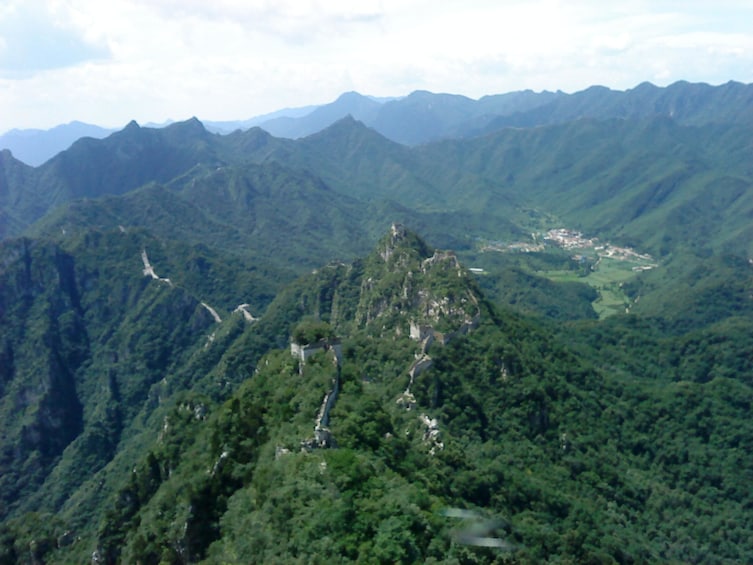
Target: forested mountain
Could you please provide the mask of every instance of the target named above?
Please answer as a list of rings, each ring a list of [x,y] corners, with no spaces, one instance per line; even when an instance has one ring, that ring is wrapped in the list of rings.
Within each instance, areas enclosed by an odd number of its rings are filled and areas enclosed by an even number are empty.
[[[680,81],[663,88],[646,82],[624,92],[597,86],[573,93],[526,90],[486,96],[474,100],[464,96],[418,91],[404,97],[379,99],[354,92],[345,93],[329,104],[285,109],[245,120],[204,122],[209,131],[224,134],[259,127],[277,137],[300,138],[319,132],[341,119],[350,116],[374,129],[387,138],[402,144],[415,145],[446,139],[474,137],[508,127],[529,127],[567,122],[582,118],[609,119],[640,119],[666,117],[686,125],[750,123],[752,119],[750,108],[753,103],[753,90],[751,86],[731,81],[718,86]],[[47,130],[12,130],[0,136],[0,149],[10,149],[16,158],[31,166],[38,166],[83,137],[102,138],[110,134],[113,130],[76,122]]]
[[[295,142],[273,138],[256,129],[224,136],[208,133],[196,119],[157,130],[132,125],[103,141],[83,140],[37,169],[28,168],[5,153],[2,161],[1,212],[6,218],[4,236],[16,235],[51,208],[72,199],[124,193],[148,182],[166,183],[180,177],[183,184],[212,183],[208,170],[273,160],[281,164],[280,175],[289,167],[312,174],[345,199],[358,198],[362,207],[407,208],[423,215],[419,218],[406,215],[392,219],[410,222],[432,238],[438,224],[446,238],[439,243],[455,247],[467,245],[467,222],[475,223],[473,237],[529,232],[531,215],[551,214],[572,227],[609,236],[664,256],[681,245],[749,253],[750,174],[751,129],[745,125],[682,126],[665,117],[643,120],[582,120],[535,129],[509,129],[474,139],[442,142],[413,149],[391,142],[352,119],[346,119],[313,136]],[[214,204],[210,199],[200,204],[211,209]]]
[[[749,452],[753,447],[750,413],[753,397],[753,269],[750,86],[732,83],[719,87],[679,83],[664,89],[645,84],[623,94],[596,87],[575,95],[521,93],[473,100],[420,93],[385,103],[350,94],[339,100],[363,120],[348,116],[305,138],[284,140],[258,128],[218,136],[194,119],[155,130],[132,124],[103,140],[83,139],[35,169],[2,152],[0,158],[0,563],[71,563],[508,562],[750,562],[753,558]],[[334,108],[319,108],[309,123],[334,120]],[[513,127],[490,121],[502,107]],[[383,135],[390,126],[402,131],[402,144]]]
[[[270,120],[257,124],[276,136],[295,138],[315,133],[349,114],[394,141],[410,145],[422,144],[447,138],[470,137],[508,127],[529,127],[567,122],[581,118],[610,119],[640,119],[667,117],[685,125],[752,123],[753,87],[733,81],[717,87],[681,81],[663,88],[647,82],[625,91],[616,91],[598,85],[575,93],[522,91],[484,97],[474,100],[463,96],[417,91],[406,97],[380,104],[355,93],[344,95],[331,104],[319,107],[306,116]]]
[[[497,118],[488,126],[487,130],[494,130],[502,126],[526,127],[564,122],[586,117],[601,119],[607,118],[636,119],[655,117],[666,117],[686,125],[701,125],[713,123],[731,124],[744,122],[749,124],[753,117],[750,110],[753,99],[752,86],[732,81],[720,86],[712,86],[701,83],[694,84],[680,81],[663,88],[646,82],[624,92],[611,90],[605,87],[595,86],[568,96],[559,97],[545,106]]]

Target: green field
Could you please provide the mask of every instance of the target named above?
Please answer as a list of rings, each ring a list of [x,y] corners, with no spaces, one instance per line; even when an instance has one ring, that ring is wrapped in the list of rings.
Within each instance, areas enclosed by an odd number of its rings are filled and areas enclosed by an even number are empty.
[[[588,275],[584,277],[572,270],[545,271],[540,274],[555,282],[585,282],[599,293],[599,298],[592,303],[593,307],[600,319],[626,311],[629,307],[630,301],[621,288],[624,283],[636,276],[633,267],[646,265],[646,262],[633,261],[602,257],[594,266]]]

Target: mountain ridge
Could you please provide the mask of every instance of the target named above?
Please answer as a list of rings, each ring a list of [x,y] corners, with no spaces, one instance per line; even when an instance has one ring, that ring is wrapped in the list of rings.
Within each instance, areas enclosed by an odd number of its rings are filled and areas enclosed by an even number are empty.
[[[217,136],[195,118],[157,130],[134,122],[104,140],[83,139],[36,169],[0,152],[0,562],[187,563],[326,561],[341,562],[748,562],[753,560],[751,469],[753,387],[753,274],[751,129],[744,118],[725,123],[735,108],[746,107],[748,86],[707,87],[679,84],[670,89],[638,84],[632,99],[599,86],[577,95],[527,93],[485,102],[421,92],[407,98],[411,123],[449,138],[410,146],[398,143],[351,115],[300,139],[277,138],[259,128]],[[553,122],[484,132],[494,108],[506,106],[509,120]],[[391,107],[399,124],[400,101],[382,101]],[[683,119],[664,115],[672,102]]]
[[[464,96],[418,91],[397,98],[377,99],[354,92],[343,93],[332,103],[281,110],[245,120],[223,122],[205,121],[206,128],[216,133],[226,134],[255,127],[263,127],[277,137],[298,138],[320,131],[350,113],[392,140],[413,145],[451,138],[474,137],[504,127],[531,127],[559,120],[587,116],[603,118],[624,116],[647,117],[651,114],[639,112],[640,107],[652,107],[655,115],[667,115],[689,124],[699,124],[717,121],[732,123],[745,114],[753,99],[752,86],[733,81],[718,86],[678,81],[662,88],[646,82],[623,91],[592,87],[573,93],[525,90],[481,96],[477,101]],[[0,136],[0,148],[10,148],[18,159],[37,167],[84,135],[99,138],[105,137],[117,130],[73,122],[47,130],[12,130]],[[417,99],[427,96],[456,114],[450,118],[429,110],[430,104],[416,104]],[[678,105],[677,93],[686,98],[688,91],[693,91],[694,103]],[[710,109],[719,106],[726,110],[709,113]],[[446,103],[450,98],[461,103],[456,105]],[[404,128],[409,122],[418,127]],[[40,150],[31,148],[41,144]]]
[[[275,561],[293,556],[453,561],[470,555],[479,562],[495,562],[502,552],[520,562],[576,558],[604,560],[744,559],[751,554],[748,474],[733,448],[746,449],[753,435],[746,424],[727,431],[749,409],[753,396],[745,379],[699,372],[696,381],[676,381],[661,372],[674,360],[657,358],[656,376],[641,375],[641,358],[620,359],[622,340],[642,339],[646,348],[668,341],[677,348],[699,347],[692,334],[673,342],[647,319],[617,318],[605,325],[566,328],[571,350],[549,329],[489,303],[452,253],[434,249],[411,231],[394,224],[367,255],[348,264],[335,262],[307,274],[280,293],[254,323],[221,309],[221,322],[213,318],[197,296],[142,273],[140,253],[147,248],[155,270],[172,278],[187,265],[177,260],[171,273],[164,270],[171,246],[142,233],[89,233],[71,252],[73,277],[44,277],[53,298],[63,291],[86,325],[92,364],[71,372],[83,401],[83,429],[46,472],[39,495],[23,499],[36,513],[19,513],[3,521],[0,551],[10,559],[30,550],[36,559],[75,561],[95,557],[112,562],[160,561],[184,562]],[[484,532],[498,541],[497,550],[470,545],[452,533],[458,525],[436,510],[459,508],[500,520]],[[325,349],[301,361],[288,346],[294,336],[317,324],[340,341],[341,360]],[[322,445],[309,441],[334,382],[340,382],[325,425],[332,439]],[[702,535],[720,513],[730,516],[731,543]],[[11,281],[26,268],[22,252],[0,269],[0,277]],[[679,499],[695,518],[692,527],[665,514]],[[12,343],[15,371],[24,372],[28,360]],[[50,252],[32,259],[52,267],[57,250],[43,243]],[[681,368],[687,376],[697,369],[689,355]],[[103,312],[101,295],[119,297]],[[717,370],[730,369],[728,351]],[[73,339],[65,351],[75,353],[80,340]],[[37,542],[29,549],[30,526]],[[603,360],[587,348],[600,347]],[[713,453],[717,466],[703,463]],[[3,472],[5,483],[19,475]],[[39,460],[26,466],[39,472]],[[64,363],[79,363],[66,353]]]

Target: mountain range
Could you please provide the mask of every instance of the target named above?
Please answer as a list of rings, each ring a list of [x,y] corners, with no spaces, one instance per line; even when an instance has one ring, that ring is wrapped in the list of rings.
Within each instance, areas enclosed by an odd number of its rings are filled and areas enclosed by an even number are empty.
[[[522,92],[479,99],[419,92],[398,100],[375,100],[350,92],[331,105],[270,117],[264,124],[219,135],[196,118],[153,129],[134,122],[104,138],[85,137],[33,168],[6,151],[0,152],[0,563],[72,563],[504,562],[749,562],[753,557],[750,481],[753,322],[751,86],[677,83],[663,89],[646,83],[624,93],[596,87],[575,94]]]
[[[464,96],[416,91],[405,97],[391,98],[377,98],[353,92],[345,93],[329,104],[284,109],[245,120],[202,122],[210,132],[225,134],[258,126],[277,137],[301,138],[318,132],[349,115],[388,138],[401,144],[416,145],[449,138],[470,137],[498,130],[503,127],[530,127],[565,122],[588,117],[600,119],[608,118],[635,119],[666,116],[682,124],[699,125],[710,123],[750,123],[753,118],[750,114],[753,92],[752,86],[731,81],[718,87],[681,81],[664,88],[646,82],[626,91],[618,91],[596,86],[574,93],[527,90],[487,96],[474,100]],[[104,138],[115,130],[78,122],[73,122],[47,130],[12,130],[0,136],[0,149],[10,149],[16,158],[31,166],[38,166],[82,137]]]

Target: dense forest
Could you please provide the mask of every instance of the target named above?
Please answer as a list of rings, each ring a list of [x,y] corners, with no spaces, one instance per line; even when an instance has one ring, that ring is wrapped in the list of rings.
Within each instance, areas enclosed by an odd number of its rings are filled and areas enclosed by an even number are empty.
[[[750,85],[712,87],[679,83],[665,89],[641,87],[622,93],[595,88],[568,97],[488,99],[483,110],[459,98],[441,98],[446,114],[422,113],[434,96],[423,92],[402,106],[339,121],[313,132],[314,116],[297,124],[301,139],[274,137],[259,127],[218,136],[194,120],[155,130],[134,123],[102,140],[83,139],[38,167],[27,166],[5,151],[0,158],[0,563],[273,563],[346,562],[385,563],[745,563],[753,561],[753,468],[749,455],[753,449],[753,268],[750,218],[753,207],[750,124],[736,118],[753,104]],[[388,135],[396,116],[412,116],[403,138]]]

